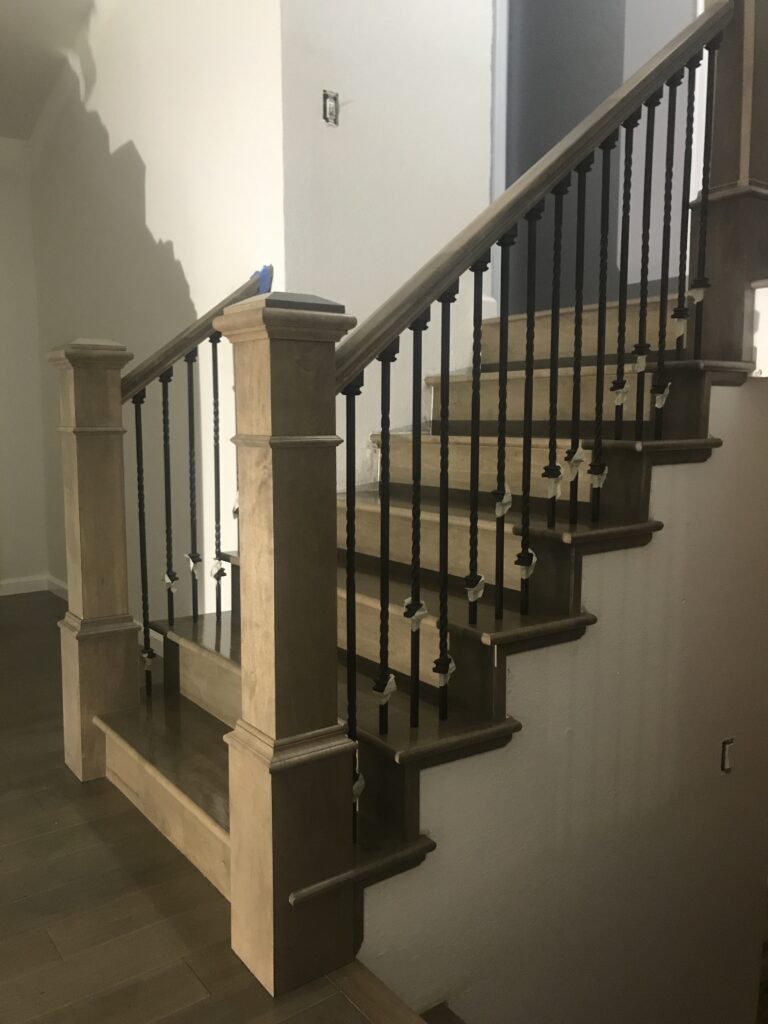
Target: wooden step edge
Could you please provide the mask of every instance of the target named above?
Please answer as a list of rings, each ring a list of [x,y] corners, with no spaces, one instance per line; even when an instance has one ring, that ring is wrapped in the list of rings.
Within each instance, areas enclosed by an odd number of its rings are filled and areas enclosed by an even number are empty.
[[[327,975],[332,984],[358,1009],[363,1017],[372,1024],[424,1024],[423,1019],[409,1007],[378,978],[361,963],[356,960],[348,965]]]
[[[214,886],[226,899],[230,899],[230,837],[227,831],[125,739],[102,716],[94,716],[93,723],[104,735],[107,746],[106,761],[106,777]]]
[[[423,862],[427,855],[436,848],[436,843],[426,835],[420,835],[417,839],[397,845],[393,849],[382,852],[367,853],[363,850],[358,851],[358,861],[351,867],[345,871],[289,893],[289,901],[292,906],[298,906],[331,893],[351,886],[373,884],[409,870]]]
[[[484,646],[504,648],[504,654],[511,654],[534,646],[548,646],[579,639],[588,627],[597,623],[597,617],[591,613],[583,612],[572,616],[554,617],[552,619],[505,629],[486,630],[463,623],[449,621],[449,632],[478,638]]]
[[[404,766],[415,766],[422,769],[473,756],[508,745],[514,735],[522,729],[522,724],[511,716],[500,722],[470,726],[464,731],[422,741],[418,741],[418,730],[413,730],[416,736],[413,745],[398,746],[388,742],[388,738],[358,727],[358,739],[380,750],[395,763]]]
[[[529,530],[532,540],[548,541],[572,546],[586,553],[597,553],[601,551],[614,550],[618,547],[628,547],[641,546],[649,541],[653,534],[663,529],[663,522],[650,519],[643,522],[603,526],[563,526],[552,529],[546,526],[532,525]],[[516,535],[521,535],[521,526],[517,525],[513,529]]]
[[[238,551],[221,551],[221,561],[226,562],[232,565],[240,567],[240,556]]]

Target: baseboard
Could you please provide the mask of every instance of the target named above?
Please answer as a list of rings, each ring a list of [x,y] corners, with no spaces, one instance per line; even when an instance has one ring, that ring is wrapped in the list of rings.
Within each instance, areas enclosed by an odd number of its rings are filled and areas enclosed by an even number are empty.
[[[51,592],[65,601],[67,598],[67,586],[65,582],[46,574],[34,576],[0,579],[0,596],[11,596],[44,591]]]

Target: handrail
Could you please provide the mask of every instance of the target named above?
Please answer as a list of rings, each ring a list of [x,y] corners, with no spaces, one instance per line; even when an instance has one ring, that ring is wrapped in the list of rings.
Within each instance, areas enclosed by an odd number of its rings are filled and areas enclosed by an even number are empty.
[[[431,259],[370,316],[351,332],[337,350],[336,373],[337,394],[347,386],[477,260],[585,159],[613,132],[692,58],[717,36],[731,18],[733,0],[718,0],[629,79],[480,214],[435,256]]]
[[[273,276],[273,266],[265,266],[226,298],[185,329],[122,378],[122,402],[126,403],[186,355],[197,345],[208,338],[214,331],[213,320],[222,314],[225,308],[256,295],[266,293],[271,289]]]

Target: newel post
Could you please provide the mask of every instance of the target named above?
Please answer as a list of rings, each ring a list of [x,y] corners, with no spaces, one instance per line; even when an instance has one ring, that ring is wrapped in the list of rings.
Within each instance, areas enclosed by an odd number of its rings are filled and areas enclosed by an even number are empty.
[[[294,890],[342,873],[350,867],[352,854],[352,791],[354,747],[339,724],[337,706],[336,555],[335,344],[355,323],[343,307],[314,297],[275,293],[249,299],[225,310],[214,326],[233,343],[236,406],[240,541],[242,713],[229,742],[232,936],[233,949],[270,993],[279,994],[354,959],[353,891],[342,888],[294,908],[289,899]]]
[[[60,624],[61,640],[65,763],[82,782],[105,775],[105,738],[93,724],[94,715],[134,707],[139,700],[140,660],[136,624],[129,612],[128,597],[121,387],[121,369],[133,357],[123,346],[103,341],[80,341],[51,353],[50,361],[59,368],[59,400],[68,591],[68,611]]]
[[[717,52],[713,116],[712,154],[706,277],[710,283],[706,292],[703,334],[703,356],[733,360],[751,359],[754,342],[754,282],[768,280],[768,95],[768,0],[734,0],[734,12]],[[696,257],[697,237],[692,244],[692,260]],[[693,221],[696,228],[700,210],[695,208]]]

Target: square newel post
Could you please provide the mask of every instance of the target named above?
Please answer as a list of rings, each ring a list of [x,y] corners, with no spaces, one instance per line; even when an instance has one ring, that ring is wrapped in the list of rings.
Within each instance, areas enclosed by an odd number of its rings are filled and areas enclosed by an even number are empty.
[[[351,867],[354,750],[338,720],[336,501],[335,344],[356,322],[340,306],[315,297],[275,293],[250,299],[227,309],[214,326],[233,343],[236,405],[240,551],[242,714],[228,741],[230,749],[230,810],[232,947],[270,993],[279,994],[346,963],[354,957],[354,910],[352,889],[342,887],[294,908],[289,897],[298,889],[339,875]]]
[[[754,342],[754,294],[751,284],[768,279],[768,77],[768,0],[734,0],[734,11],[717,52],[713,115],[711,186],[709,202],[705,309],[702,353],[705,357],[734,360],[751,359]],[[693,222],[697,228],[701,210],[697,206]],[[696,256],[697,237],[693,238],[692,261]]]
[[[136,624],[129,612],[128,599],[121,385],[121,369],[133,357],[123,346],[103,341],[80,341],[51,353],[50,361],[59,367],[59,397],[68,591],[68,611],[60,624],[65,763],[82,782],[105,775],[105,737],[93,724],[94,715],[135,707],[139,700],[140,660]]]

